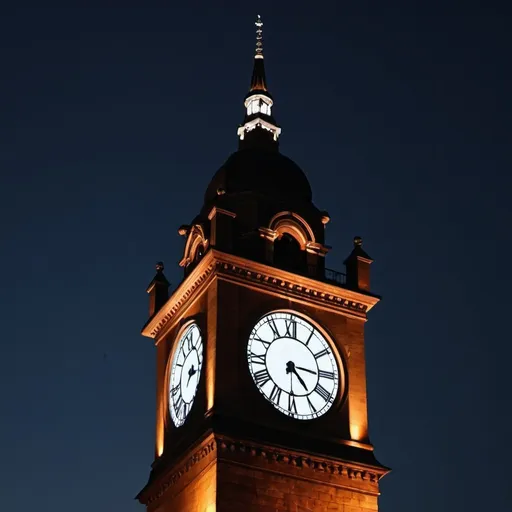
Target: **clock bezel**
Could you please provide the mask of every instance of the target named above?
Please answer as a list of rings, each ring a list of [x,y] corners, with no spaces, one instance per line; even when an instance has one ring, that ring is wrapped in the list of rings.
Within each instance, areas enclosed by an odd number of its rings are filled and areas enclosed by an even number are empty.
[[[307,313],[293,309],[281,308],[266,311],[259,316],[250,328],[247,337],[247,344],[245,350],[245,356],[248,376],[253,387],[264,398],[266,403],[274,410],[278,411],[282,417],[292,420],[297,424],[310,424],[310,422],[320,422],[330,415],[330,413],[341,408],[345,402],[348,390],[347,379],[348,381],[348,371],[346,363],[347,354],[344,347],[336,343],[336,337],[326,328],[313,318]],[[248,355],[248,350],[250,341],[250,337],[256,325],[264,318],[274,314],[284,314],[294,315],[309,324],[321,334],[331,351],[338,371],[338,388],[331,406],[321,415],[311,418],[298,418],[286,413],[271,400],[264,393],[254,380],[253,373],[250,368],[251,364]]]
[[[172,425],[172,427],[178,429],[184,426],[192,413],[199,391],[202,379],[203,370],[205,359],[205,337],[197,319],[191,319],[181,325],[177,332],[173,337],[173,345],[168,357],[167,366],[165,374],[165,391],[166,423]],[[202,358],[198,381],[190,409],[180,425],[176,425],[171,412],[171,401],[170,397],[172,370],[173,361],[178,345],[186,331],[194,325],[197,327],[201,339],[202,349]]]

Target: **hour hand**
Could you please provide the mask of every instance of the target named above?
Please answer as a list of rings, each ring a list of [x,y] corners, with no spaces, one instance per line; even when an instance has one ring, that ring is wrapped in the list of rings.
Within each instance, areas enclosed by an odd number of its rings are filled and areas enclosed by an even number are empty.
[[[192,376],[197,372],[194,367],[194,365],[193,364],[189,370],[188,374],[189,376],[187,382],[187,388]]]
[[[298,374],[292,361],[288,361],[286,365],[286,373],[291,375],[292,373],[296,375],[297,378],[306,391],[308,391],[308,389],[303,380]]]
[[[309,369],[297,366],[295,368],[309,373],[315,375],[318,373]]]

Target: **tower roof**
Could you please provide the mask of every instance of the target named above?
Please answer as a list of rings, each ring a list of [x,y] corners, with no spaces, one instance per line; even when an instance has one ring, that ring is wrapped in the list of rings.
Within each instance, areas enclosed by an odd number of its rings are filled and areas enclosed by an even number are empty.
[[[249,92],[246,97],[248,97],[254,93],[263,93],[269,96],[266,80],[265,69],[264,65],[263,44],[262,29],[263,23],[259,14],[255,23],[257,28],[256,33],[256,45],[254,59],[253,70]]]
[[[253,69],[249,91],[245,97],[244,104],[246,111],[243,123],[238,129],[238,133],[240,141],[240,149],[246,148],[263,147],[267,149],[277,150],[278,144],[278,140],[281,130],[272,115],[273,100],[271,95],[268,90],[264,64],[262,31],[263,23],[259,14],[256,21],[256,45],[253,65]]]
[[[232,154],[217,172],[212,179],[205,194],[204,203],[207,210],[214,204],[220,190],[231,196],[249,192],[281,201],[291,200],[309,203],[312,199],[312,191],[308,180],[304,173],[298,165],[290,159],[278,152],[265,151],[255,148],[240,150]]]
[[[245,99],[244,104],[246,111],[244,122],[238,129],[239,141],[239,150],[231,155],[212,178],[204,197],[203,214],[207,215],[214,204],[234,200],[238,201],[249,196],[281,204],[310,204],[312,200],[312,191],[308,180],[301,168],[290,159],[280,153],[278,139],[281,131],[272,114],[273,100],[268,91],[264,66],[262,31],[263,24],[260,15],[256,21],[256,44],[250,90]]]

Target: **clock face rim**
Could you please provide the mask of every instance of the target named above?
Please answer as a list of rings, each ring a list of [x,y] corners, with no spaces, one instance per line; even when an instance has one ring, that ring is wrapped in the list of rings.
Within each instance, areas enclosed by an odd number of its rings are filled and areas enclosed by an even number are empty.
[[[177,428],[183,426],[189,416],[194,404],[201,377],[204,358],[204,341],[201,329],[196,321],[191,321],[181,327],[175,338],[175,343],[169,359],[169,366],[167,382],[167,393],[168,409],[173,425]],[[197,330],[199,338],[194,346],[197,350],[197,358],[191,363],[198,362],[198,370],[195,372],[197,376],[195,385],[189,403],[187,401],[188,409],[183,417],[179,417],[175,409],[175,403],[171,395],[171,390],[175,387],[175,383],[180,379],[180,386],[183,374],[186,369],[184,365],[178,375],[176,369],[179,358],[179,352],[181,347],[185,344],[188,333],[193,330]],[[185,355],[184,364],[187,360],[193,349]],[[183,397],[183,391],[180,391],[180,396]]]
[[[249,372],[253,382],[257,389],[272,406],[287,417],[303,422],[312,421],[322,418],[342,402],[346,393],[346,369],[345,362],[340,349],[335,345],[333,336],[320,324],[307,315],[295,310],[278,309],[269,311],[261,316],[251,329],[247,345],[246,355]],[[310,408],[309,414],[294,412],[285,409],[271,398],[268,388],[266,393],[255,377],[254,364],[251,360],[251,350],[257,330],[263,326],[266,319],[278,315],[286,315],[299,321],[302,325],[306,324],[316,335],[322,346],[328,349],[328,355],[335,375],[333,387],[321,408],[314,413]],[[266,361],[266,357],[273,343],[288,339],[305,347],[304,342],[297,338],[288,338],[284,336],[274,338],[265,352],[264,366],[260,366],[271,374]],[[308,397],[313,394],[314,390],[307,393],[296,393],[296,389],[300,387],[296,381],[295,388],[290,388],[295,397],[301,396]],[[311,380],[311,375],[301,370],[300,373],[307,386]],[[277,385],[272,376],[270,376],[274,389],[281,386]],[[291,392],[282,389],[289,397]],[[316,363],[316,371],[320,370],[318,363]],[[316,383],[321,380],[318,376]],[[311,360],[315,357],[311,355]],[[261,369],[258,365],[256,369]]]

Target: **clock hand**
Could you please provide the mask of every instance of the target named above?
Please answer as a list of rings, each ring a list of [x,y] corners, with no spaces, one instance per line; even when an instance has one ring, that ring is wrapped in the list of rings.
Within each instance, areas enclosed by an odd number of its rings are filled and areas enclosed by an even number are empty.
[[[316,375],[318,373],[316,372],[302,367],[296,366],[295,367],[296,369],[308,372],[309,373]]]
[[[308,391],[308,389],[303,380],[298,374],[295,368],[295,365],[293,361],[288,361],[286,365],[286,373],[295,374],[299,381],[306,391]]]
[[[299,381],[306,391],[308,391],[308,389],[302,378],[300,376],[295,369],[294,367],[293,369],[293,373],[295,374]]]
[[[189,377],[187,383],[187,388],[192,376],[197,372],[194,367],[194,365],[192,365],[188,373]]]

